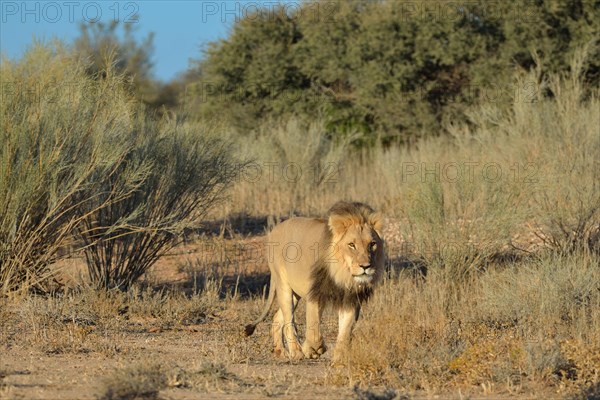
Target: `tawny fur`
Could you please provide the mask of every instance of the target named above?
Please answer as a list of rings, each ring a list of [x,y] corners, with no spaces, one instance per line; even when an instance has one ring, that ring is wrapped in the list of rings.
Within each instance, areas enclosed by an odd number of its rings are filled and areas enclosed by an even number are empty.
[[[381,234],[382,216],[364,203],[337,202],[329,211],[326,219],[292,218],[276,226],[269,235],[265,244],[271,276],[269,295],[265,309],[258,319],[244,328],[247,336],[253,333],[257,324],[266,318],[273,302],[276,297],[280,308],[275,315],[272,330],[276,354],[284,355],[284,344],[289,358],[318,357],[326,350],[320,331],[320,314],[325,306],[331,306],[338,311],[340,318],[340,329],[334,355],[334,362],[349,343],[351,330],[362,304],[371,296],[374,287],[382,275],[384,266],[384,252]],[[307,337],[303,345],[299,346],[293,315],[297,302],[302,298],[307,298]]]

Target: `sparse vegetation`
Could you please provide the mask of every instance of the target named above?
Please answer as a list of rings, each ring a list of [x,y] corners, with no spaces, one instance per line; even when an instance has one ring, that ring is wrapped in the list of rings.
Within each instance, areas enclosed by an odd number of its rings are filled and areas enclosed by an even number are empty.
[[[158,395],[160,390],[167,386],[166,378],[160,364],[153,363],[151,364],[141,364],[137,366],[128,367],[114,372],[111,376],[105,379],[105,387],[102,394],[98,399],[105,400],[125,400],[144,399],[148,400],[159,399]]]
[[[283,103],[266,98],[274,116],[241,135],[223,125],[178,116],[156,120],[131,98],[124,76],[109,68],[87,67],[60,45],[37,45],[18,61],[1,61],[3,94],[0,118],[0,353],[0,397],[29,397],[43,380],[42,396],[59,398],[67,386],[99,387],[99,399],[182,397],[217,393],[280,397],[305,395],[381,399],[440,395],[587,398],[598,396],[600,381],[600,138],[600,94],[597,87],[598,52],[593,47],[570,48],[594,32],[576,19],[573,40],[539,44],[545,51],[525,55],[514,37],[500,47],[524,67],[509,78],[516,89],[535,81],[535,92],[500,103],[461,104],[461,117],[447,118],[429,114],[406,131],[401,112],[388,114],[388,98],[366,95],[378,87],[345,87],[350,78],[340,65],[330,65],[322,78],[312,74],[325,60],[305,60],[304,71],[325,87],[350,98],[325,114],[302,115],[303,103],[289,115]],[[329,367],[330,351],[320,361],[277,362],[271,357],[268,327],[243,340],[241,327],[260,311],[268,280],[261,235],[273,224],[292,215],[318,216],[340,198],[366,202],[386,214],[387,273],[383,283],[363,312],[344,368]],[[316,41],[320,29],[332,29],[341,41],[357,22],[368,35],[361,39],[364,52],[375,39],[386,9],[350,17],[362,3],[352,1],[335,12],[348,13],[347,26],[313,26],[301,46],[322,46],[322,56],[337,61],[329,43]],[[227,61],[240,55],[228,47],[250,28],[259,30],[253,41],[277,27],[292,52],[299,34],[293,20],[275,21],[269,26],[235,27],[233,41],[210,49],[229,69],[240,67]],[[298,72],[283,56],[271,75],[287,90]],[[261,102],[226,109],[245,123],[252,121]],[[274,47],[244,66],[253,71],[282,51],[282,44],[269,42]],[[326,309],[324,330],[328,344],[334,343],[337,327]],[[544,19],[570,11],[541,2]],[[416,126],[444,127],[447,135],[417,133]],[[415,36],[455,30],[454,26],[436,25]],[[410,146],[393,144],[388,135],[402,132]],[[547,57],[566,48],[573,62]],[[357,54],[358,72],[376,75]],[[581,15],[598,13],[588,2],[582,1]],[[56,82],[67,82],[68,97],[55,86]],[[391,2],[370,2],[370,7],[390,7]],[[478,26],[472,24],[457,32],[464,36]],[[477,71],[489,73],[497,58]],[[454,72],[463,58],[448,60]],[[434,69],[435,81],[446,69]],[[396,133],[385,127],[403,125]]]
[[[35,289],[46,293],[53,274],[47,267],[59,257],[58,249],[74,239],[83,247],[92,283],[99,287],[128,289],[162,254],[176,244],[177,237],[184,229],[197,226],[209,209],[222,199],[224,190],[234,177],[234,161],[226,144],[201,125],[191,126],[167,120],[157,122],[148,118],[125,90],[124,77],[109,68],[104,71],[105,77],[87,75],[83,64],[73,58],[69,51],[57,44],[49,46],[37,45],[19,62],[6,62],[1,65],[3,84],[10,89],[1,107],[2,129],[0,197],[4,206],[0,212],[0,294]]]
[[[4,91],[0,117],[2,128],[0,147],[0,272],[0,295],[33,289],[43,292],[49,291],[53,273],[47,268],[58,257],[58,251],[72,236],[73,231],[89,213],[97,212],[134,192],[139,182],[139,170],[121,176],[122,185],[103,191],[104,181],[112,178],[131,147],[120,134],[131,127],[131,113],[117,78],[109,81],[94,82],[83,77],[83,67],[70,61],[68,52],[61,45],[49,46],[35,45],[20,62],[3,61],[1,68]],[[66,87],[57,82],[69,82]],[[96,200],[102,194],[102,201]]]

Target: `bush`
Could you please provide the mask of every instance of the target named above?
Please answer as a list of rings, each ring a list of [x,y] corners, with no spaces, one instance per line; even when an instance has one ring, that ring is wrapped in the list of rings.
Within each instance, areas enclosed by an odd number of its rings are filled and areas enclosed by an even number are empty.
[[[547,152],[544,156],[545,172],[548,179],[540,192],[536,193],[534,197],[537,206],[536,218],[539,222],[539,236],[550,248],[569,253],[585,250],[600,254],[600,186],[598,181],[600,145],[598,130],[600,123],[600,91],[594,90],[588,93],[584,79],[586,60],[586,49],[575,55],[571,64],[571,73],[555,75],[548,78],[546,84],[550,91],[555,94],[554,101],[543,107],[538,115],[540,134],[548,150],[558,156],[549,157]]]
[[[125,78],[110,68],[90,76],[85,66],[58,43],[50,46],[36,45],[18,62],[4,61],[1,66],[3,95],[1,110],[0,175],[0,288],[0,294],[31,288],[47,292],[53,273],[48,266],[58,259],[58,249],[76,237],[83,246],[92,282],[98,287],[126,289],[159,257],[174,244],[176,237],[184,228],[197,225],[209,208],[221,199],[225,188],[236,172],[226,143],[204,128],[168,121],[156,122],[149,119],[126,90]]]
[[[115,177],[132,145],[123,139],[122,132],[131,128],[133,113],[120,87],[121,83],[118,77],[102,80],[94,80],[85,76],[84,66],[73,61],[68,52],[59,44],[45,46],[37,44],[29,50],[21,61],[15,62],[4,60],[0,68],[2,79],[2,103],[0,107],[1,130],[0,135],[0,250],[0,295],[32,288],[47,292],[53,272],[47,267],[57,259],[57,251],[69,239],[74,227],[88,216],[83,210],[98,212],[114,202],[120,201],[140,184],[136,171],[120,176],[121,187],[106,187],[106,182]],[[103,201],[96,201],[101,192]]]
[[[590,0],[574,0],[560,4],[550,1],[526,2],[453,4],[404,1],[353,1],[344,2],[308,1],[288,16],[284,7],[258,11],[234,24],[230,36],[209,46],[198,70],[201,74],[194,97],[201,98],[201,105],[191,112],[223,119],[243,132],[255,129],[266,118],[321,117],[328,133],[337,137],[359,132],[364,136],[357,144],[372,145],[378,140],[413,143],[421,137],[437,135],[445,130],[447,121],[466,120],[465,114],[471,105],[492,102],[508,106],[515,97],[527,97],[539,82],[535,80],[527,82],[527,86],[515,86],[511,76],[516,66],[528,70],[536,66],[552,74],[569,71],[569,62],[578,47],[590,44],[591,51],[586,63],[585,84],[590,87],[599,86],[600,56],[596,29],[591,21],[598,20],[600,9]]]
[[[187,228],[196,228],[209,209],[221,200],[228,183],[235,177],[236,170],[226,143],[199,126],[177,125],[169,120],[159,123],[146,121],[127,133],[134,146],[124,159],[117,174],[105,181],[103,189],[86,211],[86,216],[77,230],[77,236],[85,243],[84,251],[91,281],[97,287],[126,289],[142,275],[160,257],[177,243],[176,238]],[[135,190],[125,199],[102,208],[96,206],[106,201],[104,194],[125,185],[124,179],[132,171],[144,170],[143,178]]]

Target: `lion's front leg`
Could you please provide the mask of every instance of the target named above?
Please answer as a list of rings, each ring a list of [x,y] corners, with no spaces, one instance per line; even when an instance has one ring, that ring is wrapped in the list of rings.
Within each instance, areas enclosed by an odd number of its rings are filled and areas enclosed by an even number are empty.
[[[350,343],[352,330],[359,314],[359,308],[345,309],[340,309],[338,313],[339,315],[339,328],[338,335],[332,361],[335,364],[343,364],[346,358]]]
[[[306,358],[319,358],[327,349],[320,330],[320,322],[323,308],[319,306],[318,302],[308,301],[306,307],[306,339],[302,346],[302,350]]]

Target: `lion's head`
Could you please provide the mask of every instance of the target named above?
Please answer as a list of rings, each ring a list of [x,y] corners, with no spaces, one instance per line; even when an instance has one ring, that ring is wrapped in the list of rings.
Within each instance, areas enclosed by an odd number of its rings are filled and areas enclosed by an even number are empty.
[[[338,262],[331,263],[331,272],[334,277],[339,277],[338,283],[349,284],[349,278],[355,285],[365,285],[372,284],[381,274],[383,266],[383,242],[381,238],[382,217],[366,204],[358,203],[338,202],[328,212],[328,225],[331,233],[333,256]]]
[[[325,256],[315,269],[313,273],[313,286],[311,290],[311,296],[342,306],[350,305],[367,299],[371,295],[372,287],[382,275],[384,266],[384,251],[381,231],[382,227],[382,216],[366,204],[354,202],[338,202],[329,210],[327,220],[329,244]]]

